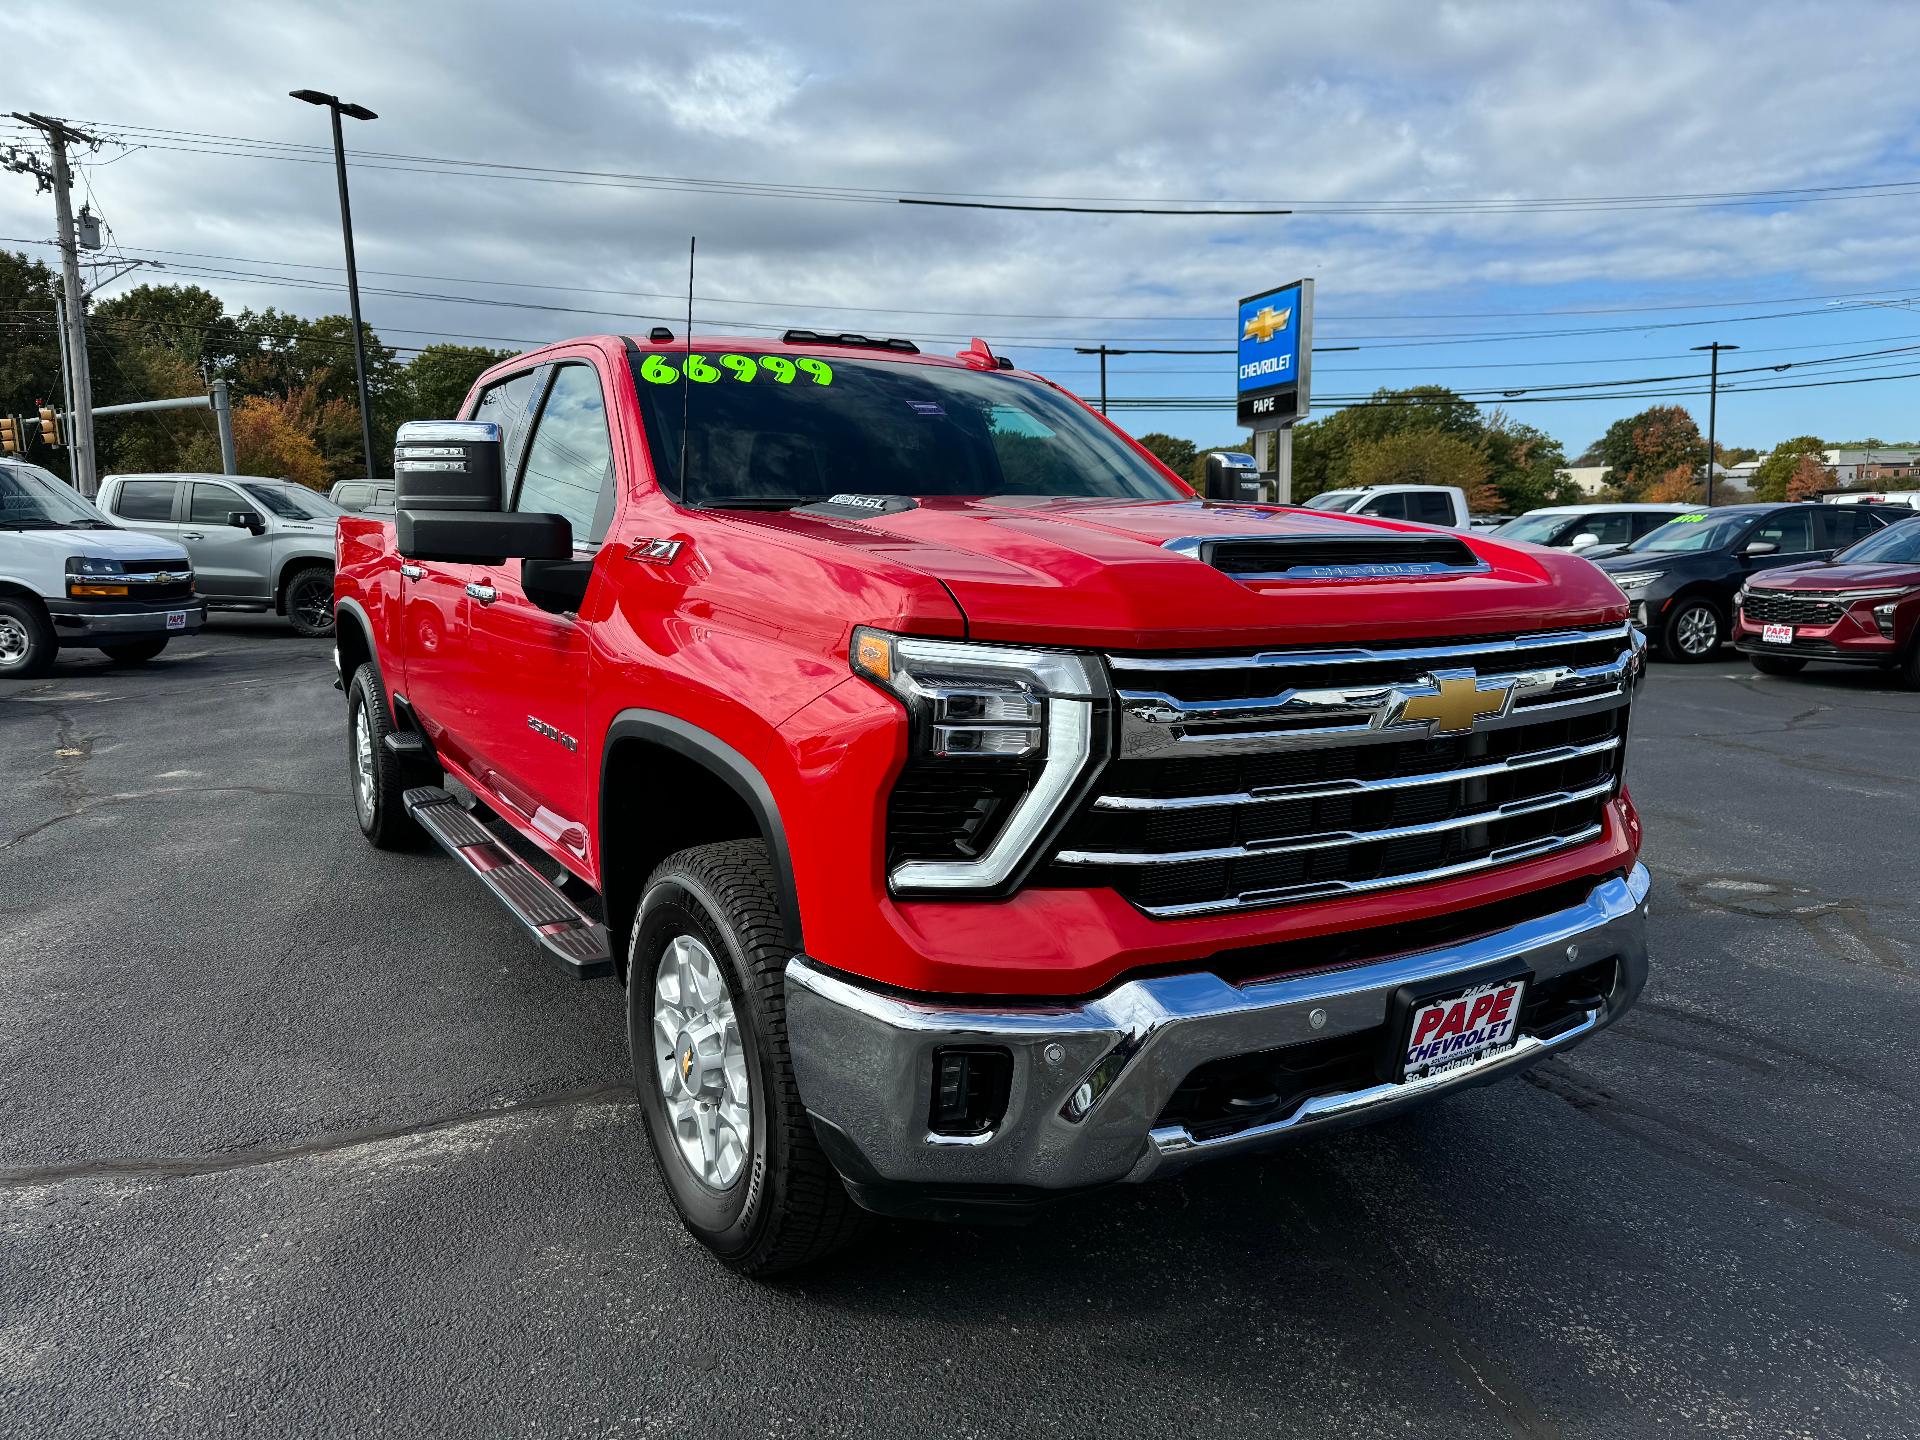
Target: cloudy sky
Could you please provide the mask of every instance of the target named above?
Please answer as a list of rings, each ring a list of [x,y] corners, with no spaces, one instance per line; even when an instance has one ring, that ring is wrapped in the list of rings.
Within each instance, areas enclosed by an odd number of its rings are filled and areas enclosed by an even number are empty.
[[[285,98],[296,87],[336,92],[381,114],[348,130],[366,318],[395,345],[468,337],[515,346],[597,329],[641,329],[683,308],[687,236],[699,235],[698,329],[752,331],[798,325],[904,335],[950,350],[978,333],[1024,365],[1091,392],[1095,365],[1075,345],[1201,349],[1230,343],[1235,298],[1305,274],[1318,277],[1316,396],[1432,381],[1492,395],[1579,449],[1654,390],[1698,390],[1696,345],[1716,338],[1744,347],[1723,361],[1741,385],[1847,384],[1722,394],[1721,439],[1763,446],[1795,433],[1920,440],[1920,302],[1919,7],[1894,3],[1338,4],[723,4],[690,11],[632,4],[179,6],[99,0],[85,7],[14,1],[10,33],[55,36],[68,63],[39,66],[18,46],[0,84],[0,110],[35,110],[89,123],[114,142],[87,159],[84,191],[123,251],[243,304],[314,314],[344,311],[335,191],[324,151],[325,113]],[[1114,397],[1223,400],[1232,390],[1230,355],[1134,356],[1111,362]],[[1293,209],[1287,217],[1062,214],[901,205],[898,196]],[[22,178],[0,174],[0,234],[16,245],[51,235],[51,203]],[[1115,412],[1126,424],[1218,443],[1235,428],[1226,408]],[[1622,380],[1621,397],[1538,404],[1558,387]]]

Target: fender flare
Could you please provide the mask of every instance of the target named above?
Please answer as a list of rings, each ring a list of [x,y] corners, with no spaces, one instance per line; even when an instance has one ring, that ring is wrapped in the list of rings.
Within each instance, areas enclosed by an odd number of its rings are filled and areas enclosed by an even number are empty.
[[[777,803],[764,776],[745,756],[716,736],[673,715],[644,709],[626,709],[617,715],[608,728],[602,750],[598,813],[605,814],[607,801],[607,761],[621,739],[637,739],[656,744],[703,767],[728,785],[752,813],[767,843],[775,869],[775,884],[781,903],[784,938],[795,954],[803,952],[803,929],[789,845]]]

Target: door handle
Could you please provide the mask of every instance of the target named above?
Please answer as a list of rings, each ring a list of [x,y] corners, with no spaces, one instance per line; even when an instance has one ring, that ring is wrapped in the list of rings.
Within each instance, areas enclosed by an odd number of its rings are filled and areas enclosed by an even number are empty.
[[[423,578],[426,572],[423,567],[411,564],[402,564],[399,568],[399,574],[406,580],[417,580]]]
[[[465,594],[483,604],[491,604],[497,599],[497,590],[490,585],[474,582],[468,582],[465,587]]]
[[[206,537],[203,532],[182,532],[181,538],[188,540],[202,540]]]

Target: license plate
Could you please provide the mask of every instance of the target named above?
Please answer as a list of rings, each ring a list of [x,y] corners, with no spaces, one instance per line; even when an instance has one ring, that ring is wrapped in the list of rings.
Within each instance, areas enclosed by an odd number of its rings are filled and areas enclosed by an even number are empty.
[[[1478,987],[1422,1004],[1413,1011],[1403,1054],[1404,1077],[1409,1080],[1446,1071],[1512,1046],[1516,1042],[1526,980],[1516,978]]]
[[[166,630],[171,631],[185,631],[188,618],[187,612],[167,612],[166,617]]]
[[[1792,625],[1774,623],[1762,625],[1762,638],[1765,643],[1789,644],[1793,642],[1794,630]]]

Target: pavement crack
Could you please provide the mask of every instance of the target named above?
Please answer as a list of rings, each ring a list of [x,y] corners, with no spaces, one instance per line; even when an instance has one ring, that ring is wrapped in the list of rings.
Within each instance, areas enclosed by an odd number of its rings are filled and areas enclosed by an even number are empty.
[[[1636,1024],[1650,1017],[1658,1017],[1735,1038],[1747,1047],[1766,1051],[1859,1087],[1911,1104],[1913,1096],[1874,1076],[1841,1064],[1824,1055],[1794,1045],[1771,1034],[1719,1015],[1699,1012],[1675,1005],[1642,998],[1630,1014]],[[1619,1033],[1629,1033],[1624,1024]]]
[[[208,795],[234,793],[261,796],[335,800],[346,798],[339,792],[314,792],[253,785],[191,786],[163,786],[148,790],[103,794],[83,794],[70,801],[68,808],[0,842],[0,853],[20,844],[57,824],[76,818],[90,810],[104,806],[178,795]]]
[[[380,1142],[429,1134],[504,1117],[555,1109],[633,1103],[634,1090],[629,1082],[608,1082],[596,1086],[542,1096],[510,1104],[459,1112],[409,1124],[349,1131],[283,1147],[261,1147],[212,1155],[157,1157],[115,1157],[0,1169],[0,1192],[74,1181],[129,1179],[167,1180],[209,1175],[332,1153]]]

